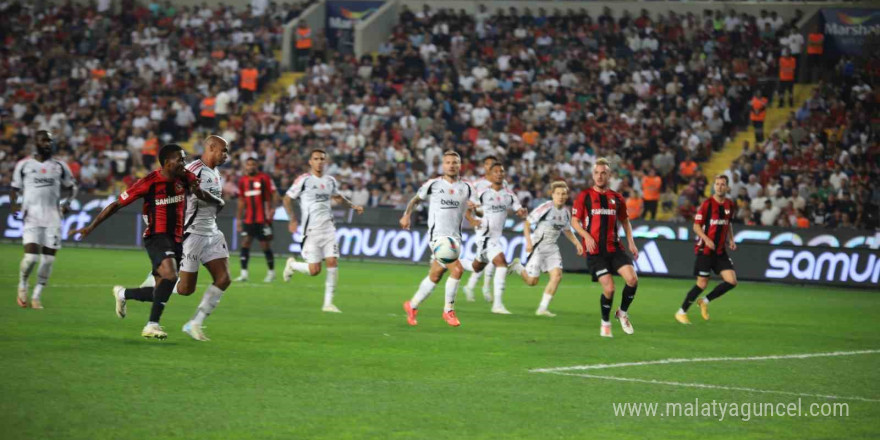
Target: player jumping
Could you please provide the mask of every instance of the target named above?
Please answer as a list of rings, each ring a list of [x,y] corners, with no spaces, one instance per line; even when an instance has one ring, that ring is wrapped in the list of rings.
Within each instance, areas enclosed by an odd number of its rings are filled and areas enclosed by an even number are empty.
[[[10,197],[13,215],[20,210],[17,205],[18,191],[22,192],[21,218],[24,224],[22,239],[24,248],[24,255],[20,265],[20,276],[16,303],[23,308],[27,307],[28,282],[30,274],[38,260],[37,283],[32,292],[30,304],[32,309],[43,309],[41,296],[51,274],[57,250],[61,248],[62,235],[61,224],[62,215],[67,211],[70,201],[76,197],[77,187],[71,171],[66,163],[52,158],[55,151],[55,146],[52,134],[44,129],[36,132],[36,155],[22,160],[17,163],[14,170],[11,183],[12,189]],[[71,192],[69,197],[61,199],[62,188]]]
[[[339,186],[335,178],[324,174],[327,158],[326,151],[316,149],[312,151],[309,157],[310,172],[300,175],[287,191],[283,199],[283,205],[290,219],[288,231],[293,234],[297,231],[298,223],[292,204],[294,199],[299,199],[303,225],[302,234],[301,252],[305,262],[297,262],[293,256],[288,258],[283,273],[284,282],[288,282],[295,272],[316,276],[321,272],[321,261],[325,262],[327,268],[324,299],[322,312],[341,313],[333,302],[338,276],[338,246],[331,208],[331,199],[346,206],[359,214],[363,213],[363,207],[354,204],[339,192]]]
[[[699,239],[695,247],[696,259],[694,269],[696,284],[690,290],[675,317],[681,324],[690,324],[687,314],[689,308],[707,286],[712,271],[721,275],[723,282],[719,284],[707,295],[698,301],[704,320],[709,320],[708,304],[736,287],[737,279],[733,263],[725,248],[735,251],[737,247],[733,240],[731,220],[734,216],[735,204],[725,196],[729,193],[728,176],[720,175],[714,180],[714,195],[705,201],[695,217],[693,229]]]
[[[578,255],[583,255],[584,249],[580,242],[571,231],[571,211],[565,206],[569,196],[568,188],[565,182],[552,182],[550,192],[552,199],[540,205],[528,215],[523,230],[526,243],[526,250],[529,254],[525,268],[516,258],[509,270],[521,276],[527,285],[532,286],[537,285],[541,273],[549,273],[550,278],[535,314],[539,316],[555,317],[556,315],[548,310],[549,305],[555,294],[563,275],[563,269],[562,258],[558,243],[559,235],[563,234],[575,245]],[[535,225],[534,240],[531,230],[531,225]]]
[[[476,194],[472,186],[460,179],[461,157],[456,151],[448,150],[443,155],[442,164],[443,176],[431,179],[421,186],[416,195],[409,202],[405,211],[400,220],[400,226],[407,231],[411,226],[411,215],[416,205],[425,200],[429,200],[428,226],[429,242],[433,242],[436,237],[446,236],[453,237],[461,241],[461,225],[465,217],[474,228],[480,223],[471,213],[477,205]],[[445,303],[442,317],[451,326],[457,327],[461,325],[454,311],[454,303],[459,283],[464,270],[459,260],[444,265],[433,258],[428,275],[422,280],[418,289],[411,300],[404,302],[403,307],[407,315],[407,323],[414,327],[417,323],[418,306],[429,296],[446,271],[450,271],[445,288]]]
[[[268,267],[268,272],[263,282],[271,282],[275,280],[274,263],[274,255],[270,245],[273,237],[272,228],[272,221],[278,200],[277,190],[273,180],[267,173],[259,171],[256,159],[248,158],[245,164],[245,175],[239,179],[239,195],[237,211],[237,232],[243,236],[240,254],[241,271],[239,277],[234,281],[248,281],[248,268],[250,247],[254,238],[258,239],[264,253]]]
[[[623,298],[615,315],[626,334],[633,334],[634,330],[627,313],[636,293],[638,280],[630,257],[625,252],[618,238],[618,222],[623,226],[626,236],[628,248],[634,258],[638,258],[638,251],[633,240],[632,229],[627,216],[625,201],[620,194],[609,189],[610,165],[606,159],[601,158],[596,161],[592,172],[593,186],[580,192],[573,205],[572,225],[584,241],[584,247],[587,252],[587,263],[594,280],[599,282],[603,288],[600,303],[602,319],[599,336],[612,338],[611,326],[609,318],[615,289],[612,274],[616,272],[624,279]]]
[[[497,268],[494,275],[494,295],[490,295],[488,299],[492,299],[492,313],[501,314],[511,314],[504,305],[502,298],[505,287],[505,281],[508,271],[503,248],[500,241],[509,210],[514,210],[521,218],[525,218],[527,210],[522,207],[517,197],[508,189],[504,188],[505,169],[501,163],[496,162],[488,168],[486,176],[490,185],[478,191],[478,201],[481,206],[482,216],[480,226],[476,228],[476,235],[477,247],[475,259],[471,261],[462,260],[463,269],[473,271],[470,280],[478,279],[483,270],[490,266]],[[469,293],[468,300],[472,300],[473,293]]]
[[[126,300],[152,302],[150,317],[141,334],[145,338],[166,339],[167,334],[158,323],[178,278],[178,266],[181,262],[186,196],[191,192],[204,201],[217,201],[212,195],[201,190],[197,176],[185,169],[183,148],[176,144],[169,144],[162,147],[159,153],[160,169],[152,172],[136,182],[119,196],[117,200],[107,205],[91,224],[70,234],[81,234],[84,239],[98,226],[121,209],[140,198],[144,198],[142,213],[145,219],[144,244],[152,263],[153,274],[157,277],[155,289],[148,287],[129,289],[114,287],[113,292],[116,303],[116,313],[119,318],[126,317]]]

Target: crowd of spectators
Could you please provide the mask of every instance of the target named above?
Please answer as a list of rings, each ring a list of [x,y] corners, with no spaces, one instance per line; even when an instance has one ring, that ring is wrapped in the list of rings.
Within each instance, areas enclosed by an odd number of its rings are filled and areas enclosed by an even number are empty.
[[[235,181],[245,159],[255,156],[283,191],[305,167],[309,150],[323,148],[332,160],[329,170],[356,204],[402,208],[420,183],[437,173],[443,150],[453,149],[462,153],[464,178],[479,178],[481,159],[492,154],[506,163],[510,187],[528,207],[547,199],[544,190],[552,180],[563,179],[576,189],[589,184],[590,167],[597,156],[609,157],[616,171],[610,186],[625,194],[632,215],[687,221],[711,188],[699,165],[748,123],[748,101],[759,88],[767,91],[778,71],[777,60],[784,49],[797,56],[804,47],[791,22],[763,10],[759,16],[722,12],[613,15],[609,9],[595,17],[583,10],[508,9],[490,13],[483,5],[476,14],[428,7],[413,12],[404,5],[398,25],[376,54],[357,58],[326,49],[326,43],[316,42],[307,72],[280,97],[252,106],[233,104],[215,130],[233,142],[232,160],[224,169],[227,197],[236,197]],[[127,39],[121,32],[113,45],[89,37],[100,13],[68,6],[77,12],[53,21],[70,29],[70,52],[83,54],[48,70],[25,68],[41,61],[22,59],[27,42],[6,44],[13,61],[3,67],[29,80],[27,88],[7,81],[1,104],[4,125],[21,137],[62,117],[67,119],[72,159],[81,163],[84,182],[95,173],[83,173],[95,161],[102,161],[138,151],[129,138],[144,121],[154,137],[167,132],[173,140],[188,137],[162,128],[188,118],[186,133],[200,125],[195,118],[176,117],[182,112],[196,114],[204,96],[238,95],[237,69],[249,62],[260,66],[261,74],[275,71],[271,52],[278,47],[281,27],[295,7],[273,5],[260,16],[220,7],[168,12],[168,6],[138,16],[128,11],[108,22],[111,27],[125,16],[136,24]],[[825,87],[763,144],[747,149],[729,171],[740,180],[755,180],[774,195],[779,185],[788,199],[796,187],[806,203],[800,209],[812,225],[876,227],[876,215],[865,215],[865,199],[876,205],[876,140],[868,120],[875,96],[868,88],[860,108],[857,89],[870,78],[865,75],[849,88]],[[829,202],[826,190],[814,200],[812,189],[824,188],[822,177],[839,182],[837,171],[796,169],[792,160],[818,148],[804,132],[818,136],[824,148],[813,160],[839,164],[847,179]],[[124,76],[96,78],[87,71],[73,93],[52,91],[51,83],[68,81],[71,66],[102,60]],[[773,219],[754,203],[761,195],[739,201],[743,222],[803,224],[786,204]],[[22,36],[34,34],[49,50],[59,38],[56,33],[40,35],[35,13],[32,20],[9,19]],[[62,105],[30,104],[31,119],[21,118],[21,95],[32,88]],[[180,76],[150,73],[158,52]],[[204,14],[203,32],[189,32],[181,24]],[[7,142],[2,167],[22,152]],[[139,170],[136,158],[124,174],[129,180]],[[225,51],[222,62],[211,58],[217,44]],[[865,72],[864,60],[856,60],[852,72]],[[187,36],[200,42],[190,49],[181,43]],[[846,196],[856,206],[846,222],[850,204],[839,203]],[[231,28],[253,36],[236,40]],[[838,159],[846,150],[849,164]],[[794,210],[802,205],[795,196]]]

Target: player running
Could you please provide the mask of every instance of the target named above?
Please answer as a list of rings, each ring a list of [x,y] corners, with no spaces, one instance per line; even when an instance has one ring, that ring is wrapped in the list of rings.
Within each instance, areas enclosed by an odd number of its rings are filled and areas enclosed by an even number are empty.
[[[541,273],[549,273],[550,278],[535,314],[539,316],[553,317],[557,315],[547,310],[557,290],[563,274],[562,258],[558,243],[559,235],[563,234],[575,245],[578,255],[583,255],[584,249],[580,242],[571,231],[571,212],[566,206],[569,196],[569,192],[566,182],[558,181],[551,184],[550,192],[552,199],[540,205],[529,214],[525,222],[523,231],[526,243],[526,252],[529,254],[525,268],[516,258],[510,267],[511,271],[521,276],[527,285],[532,286],[537,285]],[[535,228],[534,234],[530,231],[533,224]]]
[[[254,238],[258,239],[264,253],[268,267],[268,272],[263,282],[271,282],[275,280],[274,263],[274,255],[270,245],[273,237],[272,228],[272,221],[279,197],[273,180],[267,173],[259,171],[258,164],[255,158],[248,158],[245,164],[245,175],[239,179],[239,196],[237,210],[237,232],[243,236],[240,254],[241,271],[239,277],[234,280],[242,282],[248,281],[248,268],[250,247]]]
[[[14,168],[11,185],[12,189],[10,197],[13,216],[20,210],[17,204],[19,190],[22,194],[21,215],[23,222],[23,236],[24,255],[20,265],[20,275],[17,296],[17,304],[23,308],[27,307],[30,274],[38,260],[40,263],[37,273],[37,283],[33,290],[29,306],[34,309],[43,309],[41,296],[51,274],[56,254],[61,247],[62,236],[61,223],[62,215],[66,213],[70,202],[77,196],[77,187],[70,169],[66,163],[52,158],[56,150],[52,134],[44,129],[36,132],[36,155],[19,161]],[[62,189],[70,192],[69,197],[61,199]]]
[[[736,287],[737,279],[733,263],[725,249],[735,251],[737,247],[733,240],[734,235],[731,222],[735,214],[735,204],[725,196],[729,193],[728,176],[720,175],[714,180],[714,195],[703,202],[695,217],[693,228],[698,238],[695,248],[696,258],[694,268],[696,283],[688,293],[681,307],[675,315],[676,320],[683,324],[690,324],[687,314],[689,308],[707,286],[712,271],[721,275],[723,281],[719,284],[707,295],[698,301],[703,319],[709,320],[708,304]]]
[[[505,169],[501,163],[495,162],[486,173],[490,186],[477,191],[477,198],[481,207],[477,212],[482,211],[481,223],[476,229],[477,250],[473,261],[461,261],[463,269],[473,271],[471,280],[477,279],[487,266],[491,265],[498,268],[494,275],[494,295],[489,297],[493,304],[491,309],[492,313],[501,314],[511,314],[504,305],[502,299],[508,270],[503,247],[500,241],[509,210],[513,210],[522,218],[526,218],[527,210],[522,207],[518,199],[513,192],[504,187]],[[472,293],[468,295],[468,300],[472,301]]]
[[[144,198],[142,213],[146,224],[143,236],[144,244],[152,263],[153,274],[157,279],[155,288],[148,287],[129,289],[114,287],[113,292],[116,303],[116,313],[119,318],[126,317],[126,300],[152,302],[150,317],[141,334],[145,338],[166,339],[167,334],[158,323],[178,278],[178,266],[181,262],[186,194],[193,193],[201,200],[222,203],[200,188],[198,178],[184,168],[184,149],[176,144],[169,144],[162,147],[159,153],[160,168],[136,182],[111,203],[87,226],[71,233],[70,235],[81,234],[83,240],[98,226],[121,209],[140,198]]]
[[[415,196],[410,201],[400,220],[400,226],[406,230],[410,229],[412,212],[416,205],[425,200],[429,201],[428,225],[429,243],[438,237],[445,236],[453,237],[461,241],[461,225],[465,217],[474,228],[479,226],[479,221],[473,217],[472,211],[477,205],[476,193],[470,184],[460,179],[461,157],[456,151],[448,150],[443,155],[442,164],[443,176],[431,179],[422,185]],[[418,325],[417,319],[418,307],[431,293],[446,271],[450,271],[445,288],[445,303],[442,317],[451,326],[457,327],[461,325],[454,311],[454,303],[459,283],[464,270],[459,260],[444,265],[433,258],[428,275],[422,280],[418,289],[411,300],[404,302],[403,307],[407,315],[407,323],[412,326]]]
[[[628,248],[634,258],[638,258],[638,251],[633,240],[632,229],[627,216],[625,201],[620,194],[609,189],[608,185],[611,169],[607,159],[601,158],[596,161],[592,172],[593,186],[580,192],[573,205],[572,225],[584,241],[584,247],[587,252],[587,263],[594,280],[599,282],[603,288],[600,303],[602,319],[599,336],[612,338],[611,326],[609,318],[615,289],[612,274],[616,272],[624,279],[623,297],[615,316],[619,321],[625,334],[633,334],[634,330],[627,313],[636,293],[638,280],[630,257],[626,254],[618,236],[618,222],[623,226],[626,236]]]
[[[222,177],[216,168],[227,161],[229,152],[228,143],[223,137],[212,135],[206,138],[204,142],[205,149],[200,158],[187,165],[186,169],[196,175],[200,182],[201,189],[215,197],[220,202],[204,202],[191,193],[187,199],[186,220],[184,232],[183,253],[183,260],[180,267],[180,278],[176,288],[178,294],[188,296],[195,291],[200,263],[211,273],[213,282],[206,290],[193,318],[183,326],[182,331],[199,341],[209,341],[203,330],[204,320],[213,312],[230,283],[229,254],[224,234],[217,225],[217,214],[225,205],[222,196]]]
[[[481,274],[483,277],[483,282],[482,291],[484,299],[488,302],[493,302],[490,286],[495,270],[495,265],[490,260],[482,272],[473,272],[471,267],[465,264],[465,270],[472,271],[466,284],[463,289],[466,295],[466,299],[471,302],[475,301],[474,290],[478,282]],[[492,167],[499,162],[496,156],[488,156],[483,159],[482,163],[484,170],[484,177],[475,180],[472,184],[477,194],[481,194],[485,190],[493,185],[489,178]],[[505,189],[509,188],[507,181],[503,180],[502,184]]]
[[[334,177],[325,175],[327,156],[325,151],[317,149],[312,151],[309,157],[310,172],[300,175],[287,191],[283,199],[283,205],[289,217],[289,230],[292,234],[297,231],[298,223],[292,204],[293,200],[299,199],[303,226],[302,231],[301,254],[306,262],[299,262],[292,256],[288,258],[282,275],[285,282],[289,281],[295,272],[316,276],[321,273],[321,261],[325,262],[327,270],[324,299],[322,311],[333,313],[342,313],[333,302],[338,276],[338,260],[339,256],[336,232],[331,209],[331,199],[342,204],[360,214],[364,211],[363,206],[355,205],[339,192],[339,186]]]

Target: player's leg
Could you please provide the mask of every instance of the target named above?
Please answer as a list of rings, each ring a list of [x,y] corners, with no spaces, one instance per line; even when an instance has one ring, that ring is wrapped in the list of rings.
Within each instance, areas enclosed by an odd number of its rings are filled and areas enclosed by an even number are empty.
[[[271,247],[271,242],[274,237],[270,234],[266,234],[264,239],[260,241],[261,247],[265,256],[268,269],[266,277],[264,278],[264,282],[270,282],[274,281],[275,277],[274,265],[274,254]],[[271,229],[266,229],[270,232],[271,232]],[[266,225],[265,228],[269,228]]]
[[[528,258],[526,265],[524,266],[520,263],[518,258],[514,260],[512,264],[508,268],[509,273],[513,273],[520,276],[526,285],[531,286],[537,285],[541,274],[541,255],[533,252]]]
[[[634,330],[628,314],[628,310],[635,297],[638,285],[638,279],[636,273],[632,264],[628,263],[618,268],[617,272],[624,280],[625,285],[622,290],[622,297],[620,306],[615,315],[622,327],[625,334],[633,334]]]
[[[338,278],[338,257],[329,257],[325,259],[326,269],[325,285],[324,302],[321,311],[335,313],[342,313],[334,304],[333,301]],[[318,268],[320,271],[320,264]]]
[[[55,258],[57,252],[57,248],[43,246],[39,267],[37,271],[37,283],[33,290],[31,298],[31,307],[34,309],[43,309],[41,296],[51,274]],[[58,235],[54,238],[50,237],[47,242],[59,246],[60,244],[60,230]]]
[[[709,281],[708,272],[706,272],[706,276],[697,275],[695,284],[687,294],[680,308],[676,314],[675,317],[677,321],[683,324],[690,324],[690,322],[687,313],[690,307],[697,299],[707,286]],[[698,261],[696,265],[700,265]],[[698,267],[694,269],[697,271]]]
[[[503,294],[505,289],[506,279],[508,269],[503,252],[498,251],[493,258],[491,262],[493,267],[495,268],[494,279],[494,293],[493,298],[492,313],[503,314],[510,314],[510,313],[503,304]]]
[[[183,245],[183,257],[180,265],[177,284],[174,290],[180,295],[184,296],[188,296],[195,292],[196,287],[201,258],[207,246],[210,242],[210,237],[192,234],[185,238]]]
[[[446,270],[445,266],[432,259],[428,274],[421,282],[417,290],[410,301],[406,301],[403,305],[404,309],[407,313],[407,319],[409,324],[413,326],[418,324],[416,318],[419,306],[432,292],[442,277]]]
[[[23,233],[23,240],[24,254],[20,264],[19,282],[17,296],[17,304],[23,308],[27,308],[27,300],[29,285],[29,277],[40,258],[40,252],[42,240],[42,228],[34,227],[25,227]]]
[[[467,301],[471,302],[475,301],[474,290],[481,276],[484,272],[486,267],[486,263],[480,260],[480,255],[479,254],[475,260],[459,260],[465,270],[471,272],[467,282],[463,289],[466,295]]]
[[[463,274],[464,270],[460,261],[456,260],[446,266],[449,272],[445,287],[445,300],[443,312],[443,318],[449,325],[458,327],[460,323],[454,311],[454,304],[460,280]]]
[[[549,281],[544,290],[540,304],[535,314],[541,316],[555,317],[556,315],[548,310],[549,305],[554,297],[562,278],[563,273],[562,269],[557,267],[550,270],[549,272]]]
[[[250,234],[243,236],[240,252],[240,261],[241,269],[240,276],[234,280],[236,281],[248,281],[248,268],[250,248],[253,238]],[[246,231],[248,226],[249,225],[245,225]]]
[[[709,319],[708,304],[717,299],[729,291],[736,287],[737,283],[736,273],[731,266],[720,271],[723,281],[717,285],[712,291],[699,301],[702,316],[705,320]],[[719,256],[718,259],[727,258]]]
[[[551,302],[557,290],[562,277],[562,270],[558,268],[555,268],[549,271],[549,276],[550,278],[548,283],[545,287],[539,306],[535,314],[539,316],[544,316],[552,317],[557,316],[548,310],[550,302]]]
[[[600,336],[605,337],[612,337],[610,318],[610,314],[612,306],[615,288],[613,278],[610,272],[606,270],[605,273],[598,277],[598,281],[602,289],[602,293],[600,296],[600,305],[601,319]]]
[[[195,314],[191,320],[184,325],[183,331],[188,334],[196,340],[205,341],[209,340],[203,331],[204,320],[211,314],[219,303],[222,296],[231,283],[229,269],[228,256],[209,260],[204,265],[212,277],[212,283],[205,291]],[[182,277],[185,272],[181,272]]]
[[[484,300],[488,302],[492,301],[492,297],[491,282],[494,277],[496,272],[496,268],[502,266],[497,266],[490,262],[483,272],[483,282],[482,291]],[[505,269],[507,266],[505,260],[504,265]]]
[[[323,249],[326,239],[319,235],[304,237],[301,247],[301,255],[305,262],[297,261],[295,257],[291,255],[287,260],[282,275],[285,282],[289,281],[294,273],[300,273],[311,276],[317,276],[321,271],[321,262],[324,260]],[[335,232],[332,240],[335,244]]]

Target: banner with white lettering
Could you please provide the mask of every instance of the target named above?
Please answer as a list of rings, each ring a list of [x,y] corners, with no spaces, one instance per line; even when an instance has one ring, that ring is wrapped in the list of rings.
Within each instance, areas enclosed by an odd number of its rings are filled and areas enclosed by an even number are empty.
[[[839,54],[852,55],[861,55],[869,53],[875,53],[880,37],[880,10],[876,9],[856,8],[830,8],[821,10],[825,24],[824,30],[826,46]]]

